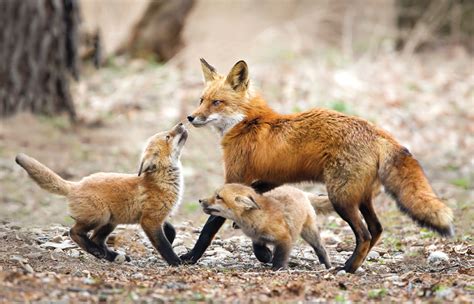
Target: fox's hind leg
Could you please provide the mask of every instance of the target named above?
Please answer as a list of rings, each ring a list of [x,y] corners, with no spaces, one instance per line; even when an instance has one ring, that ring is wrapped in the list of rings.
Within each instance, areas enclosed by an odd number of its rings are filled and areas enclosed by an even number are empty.
[[[175,253],[165,233],[163,226],[164,226],[163,221],[159,216],[153,216],[153,214],[144,214],[141,219],[140,223],[144,231],[154,247],[156,248],[159,253],[166,261],[169,265],[176,266],[181,264],[181,260]]]
[[[328,270],[331,266],[331,264],[326,251],[323,245],[322,245],[319,233],[319,230],[315,222],[310,223],[305,223],[301,233],[301,237],[308,243],[311,245],[315,252],[318,257],[320,263],[325,265]]]
[[[253,250],[256,257],[260,262],[265,263],[270,263],[272,260],[272,254],[271,250],[267,247],[265,243],[256,241],[253,241],[252,244]]]
[[[70,236],[82,249],[100,259],[106,259],[113,262],[116,256],[112,255],[106,250],[92,241],[88,238],[87,233],[97,227],[97,224],[93,223],[85,223],[77,222],[70,230]]]
[[[172,244],[176,236],[176,231],[172,224],[168,222],[164,222],[163,228],[165,235],[168,240],[170,244]]]
[[[364,201],[363,201],[360,207],[360,210],[367,224],[369,232],[370,232],[372,239],[371,239],[369,251],[377,242],[379,240],[383,230],[383,228],[375,212],[373,205],[372,199],[370,198]]]
[[[105,251],[106,251],[108,256],[113,260],[119,255],[118,253],[114,251],[107,247],[106,242],[106,240],[116,227],[116,225],[114,224],[109,223],[107,224],[102,226],[94,230],[94,232],[91,238],[91,241],[98,245],[100,247]],[[126,262],[127,261],[131,261],[130,257],[126,256],[125,257]]]

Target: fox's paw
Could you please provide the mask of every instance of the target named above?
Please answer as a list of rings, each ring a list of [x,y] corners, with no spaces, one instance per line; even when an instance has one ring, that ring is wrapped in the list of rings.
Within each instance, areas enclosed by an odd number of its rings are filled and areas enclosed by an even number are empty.
[[[183,264],[187,265],[196,264],[197,260],[194,259],[192,252],[189,252],[180,256],[181,262]]]

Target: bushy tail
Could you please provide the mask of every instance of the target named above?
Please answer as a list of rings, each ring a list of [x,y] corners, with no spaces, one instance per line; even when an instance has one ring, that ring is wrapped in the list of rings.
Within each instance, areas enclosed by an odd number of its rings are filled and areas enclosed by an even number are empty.
[[[452,223],[453,219],[453,211],[443,203],[436,195],[430,185],[422,169],[417,160],[413,158],[409,151],[405,148],[401,147],[397,147],[394,151],[389,151],[381,160],[381,165],[379,169],[379,177],[387,192],[394,197],[400,209],[407,214],[420,225],[431,229],[444,236],[454,236],[454,230]]]
[[[63,179],[51,170],[36,160],[24,154],[18,154],[15,160],[20,166],[24,168],[32,179],[42,188],[52,193],[53,193],[65,196],[69,193],[72,183],[67,181]]]
[[[306,193],[306,194],[312,205],[318,215],[323,214],[328,214],[335,211],[327,195],[317,195],[310,193]]]

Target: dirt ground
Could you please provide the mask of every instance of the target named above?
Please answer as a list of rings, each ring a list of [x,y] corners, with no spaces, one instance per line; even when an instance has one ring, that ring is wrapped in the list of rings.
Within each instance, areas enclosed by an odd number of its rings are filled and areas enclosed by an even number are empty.
[[[63,198],[46,193],[37,187],[13,161],[18,151],[32,155],[68,179],[76,180],[88,174],[99,171],[136,172],[142,146],[148,136],[169,127],[192,111],[197,104],[202,86],[199,63],[188,69],[173,63],[164,65],[143,61],[128,61],[122,58],[112,58],[106,67],[96,72],[85,71],[82,81],[74,86],[74,95],[81,118],[81,124],[72,127],[66,117],[48,118],[23,114],[1,121],[0,130],[0,232],[0,302],[56,300],[130,302],[139,301],[166,302],[172,300],[215,302],[235,300],[246,301],[298,300],[329,302],[405,301],[420,302],[474,302],[474,207],[474,106],[473,57],[455,46],[408,59],[393,53],[347,61],[332,58],[334,54],[311,56],[296,60],[290,58],[277,65],[267,61],[249,65],[251,75],[271,106],[283,112],[292,112],[320,106],[363,117],[388,130],[413,153],[423,166],[436,192],[455,212],[456,237],[447,240],[417,226],[397,210],[392,200],[383,194],[376,199],[376,208],[385,229],[381,241],[359,272],[353,275],[341,274],[320,266],[306,244],[301,243],[294,249],[289,270],[270,272],[268,265],[260,265],[252,255],[250,242],[227,224],[203,259],[196,266],[167,267],[152,249],[140,229],[134,226],[122,227],[115,232],[111,245],[128,253],[133,261],[122,264],[112,264],[96,260],[73,246],[65,234],[71,223]],[[178,238],[174,245],[177,252],[183,253],[191,248],[206,217],[200,210],[196,200],[207,195],[223,182],[218,135],[207,129],[192,129],[182,157],[185,176],[185,194],[179,210],[170,221],[178,226]],[[354,246],[353,236],[346,224],[335,215],[320,218],[323,238],[334,266],[342,265]],[[324,193],[324,186],[303,184],[298,187],[311,191]],[[427,258],[439,250],[448,257],[437,262]],[[227,71],[231,66],[217,67],[221,71]]]

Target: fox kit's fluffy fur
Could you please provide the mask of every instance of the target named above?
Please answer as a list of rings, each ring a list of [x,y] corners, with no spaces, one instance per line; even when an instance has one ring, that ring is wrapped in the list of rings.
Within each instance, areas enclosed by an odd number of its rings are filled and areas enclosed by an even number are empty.
[[[258,194],[250,187],[240,184],[226,184],[215,192],[211,198],[199,200],[204,212],[232,220],[241,228],[244,233],[252,239],[254,252],[259,260],[265,263],[272,262],[274,271],[287,266],[290,252],[294,242],[300,236],[313,247],[321,264],[330,269],[330,263],[326,252],[321,242],[314,209],[321,210],[326,213],[332,210],[331,205],[326,203],[327,199],[320,199],[312,194],[308,194],[293,187],[285,186],[279,187],[262,195]],[[268,249],[267,244],[274,245],[273,253]]]
[[[173,251],[171,245],[175,236],[175,231],[171,224],[164,222],[172,210],[180,201],[183,188],[181,171],[180,154],[187,137],[187,132],[181,122],[170,131],[159,133],[150,138],[143,153],[138,175],[111,173],[98,173],[88,176],[77,182],[66,181],[45,166],[34,159],[23,154],[19,154],[16,158],[16,162],[25,169],[33,180],[42,188],[53,193],[66,196],[69,204],[70,215],[76,222],[70,231],[71,238],[83,249],[98,258],[103,258],[114,262],[120,255],[106,247],[105,240],[118,224],[140,223],[151,242],[166,261],[171,265],[176,265],[180,263],[180,259]],[[90,231],[94,231],[90,239],[87,234]]]
[[[437,198],[416,159],[389,134],[362,119],[325,109],[314,109],[300,113],[286,115],[278,114],[268,107],[263,99],[249,90],[249,74],[247,64],[243,61],[237,62],[226,77],[218,74],[214,68],[202,59],[202,67],[206,83],[199,106],[187,119],[196,127],[208,125],[218,130],[222,136],[226,183],[243,183],[249,185],[255,182],[258,191],[264,191],[286,183],[305,181],[324,182],[335,210],[351,227],[356,237],[356,249],[343,268],[349,272],[354,272],[361,264],[382,233],[382,227],[375,213],[372,203],[373,192],[383,184],[386,191],[394,197],[401,209],[417,222],[447,236],[453,235],[453,212]],[[200,239],[193,250],[181,258],[196,262],[224,221],[223,218],[212,216],[204,228]],[[367,228],[359,214],[363,214]]]

